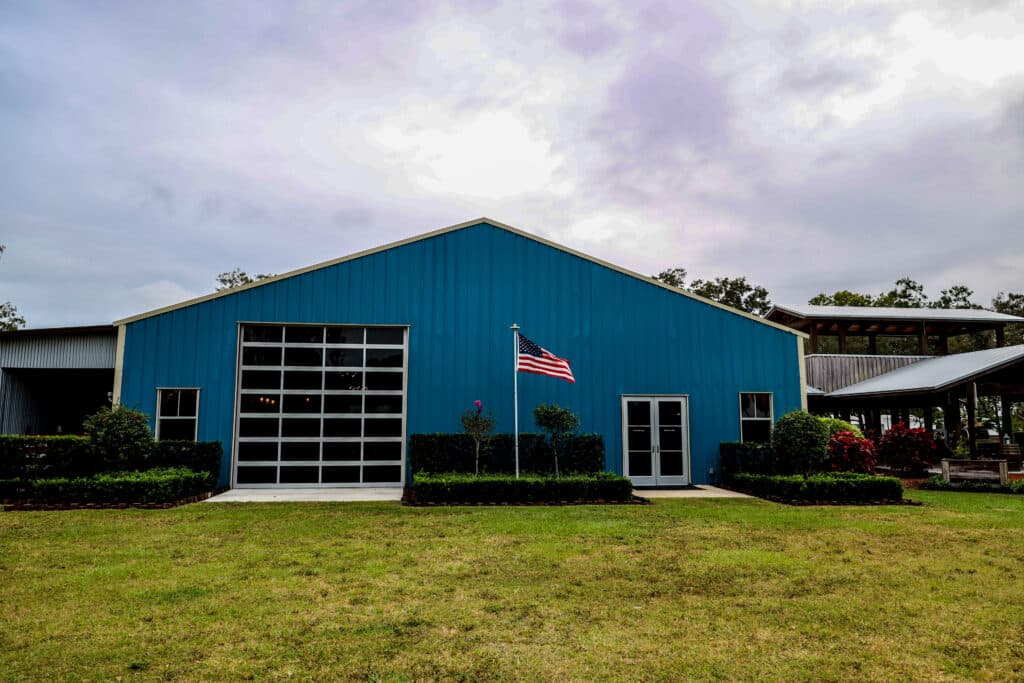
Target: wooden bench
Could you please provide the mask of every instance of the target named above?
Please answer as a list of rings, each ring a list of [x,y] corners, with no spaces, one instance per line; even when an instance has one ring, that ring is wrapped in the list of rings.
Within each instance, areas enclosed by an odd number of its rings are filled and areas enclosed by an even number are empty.
[[[943,459],[941,463],[943,479],[947,482],[962,481],[969,481],[997,483],[1003,486],[1009,486],[1007,460],[986,459],[982,460]]]
[[[1018,471],[1022,469],[1022,455],[1020,446],[1017,444],[1003,444],[998,449],[996,459],[1006,459],[1008,467],[1011,471]]]

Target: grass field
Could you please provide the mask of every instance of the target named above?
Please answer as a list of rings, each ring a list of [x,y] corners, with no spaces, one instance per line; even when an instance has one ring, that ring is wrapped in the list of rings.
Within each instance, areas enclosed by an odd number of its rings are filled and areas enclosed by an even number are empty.
[[[755,500],[662,500],[651,506],[411,509],[392,504],[199,504],[167,511],[92,511],[0,514],[0,680],[236,680],[240,679],[499,680],[519,679],[906,680],[1024,680],[1024,496],[914,492],[926,506],[793,508]]]

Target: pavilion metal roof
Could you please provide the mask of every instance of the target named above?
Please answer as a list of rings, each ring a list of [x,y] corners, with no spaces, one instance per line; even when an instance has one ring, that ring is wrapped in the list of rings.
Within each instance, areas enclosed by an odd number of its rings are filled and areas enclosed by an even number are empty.
[[[776,304],[766,317],[770,319],[776,311],[807,319],[885,320],[892,321],[951,323],[1024,323],[1024,318],[997,312],[979,309],[955,309],[848,306],[832,306]]]
[[[875,396],[887,396],[940,391],[1024,360],[1024,344],[972,352],[930,358],[828,393],[827,398],[845,398]]]

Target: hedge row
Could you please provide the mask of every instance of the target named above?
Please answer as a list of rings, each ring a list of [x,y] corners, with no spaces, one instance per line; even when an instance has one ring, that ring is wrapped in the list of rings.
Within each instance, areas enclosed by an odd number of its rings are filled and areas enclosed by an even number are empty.
[[[738,473],[763,474],[775,474],[773,452],[770,444],[766,443],[744,442],[721,442],[720,447],[720,471],[723,478],[727,480]]]
[[[623,477],[608,473],[600,473],[588,475],[572,475],[556,478],[531,475],[522,476],[518,479],[505,475],[470,475],[454,473],[438,474],[420,474],[415,475],[410,500],[417,503],[507,503],[574,502],[627,502],[633,500],[631,481]]]
[[[0,498],[38,504],[66,504],[159,503],[172,502],[211,490],[216,482],[214,476],[206,472],[198,472],[183,467],[179,468],[161,468],[138,472],[101,473],[90,477],[29,479],[0,479]]]
[[[438,473],[474,473],[474,441],[465,433],[429,433],[410,435],[409,456],[412,469],[417,472]],[[559,461],[559,472],[595,473],[605,471],[605,454],[603,438],[599,433],[569,436],[565,452]],[[480,473],[511,473],[515,472],[514,439],[512,434],[495,434],[485,439],[481,446]],[[549,473],[554,472],[554,453],[542,434],[519,433],[519,454],[520,472]]]
[[[78,436],[38,436],[0,435],[0,479],[43,479],[87,477],[102,472],[105,459],[98,456],[89,438]],[[156,467],[186,467],[195,471],[218,475],[223,452],[220,442],[160,441],[154,443],[150,451],[133,462],[125,463],[122,469],[142,471]]]
[[[951,491],[998,493],[1024,494],[1024,479],[1011,480],[1008,486],[1003,486],[999,484],[975,481],[946,482],[941,475],[934,475],[921,487],[927,489]]]
[[[759,497],[791,501],[856,503],[857,502],[898,501],[903,499],[903,487],[899,478],[852,473],[831,473],[817,474],[806,477],[799,475],[766,475],[739,473],[730,478],[731,485],[737,489]]]

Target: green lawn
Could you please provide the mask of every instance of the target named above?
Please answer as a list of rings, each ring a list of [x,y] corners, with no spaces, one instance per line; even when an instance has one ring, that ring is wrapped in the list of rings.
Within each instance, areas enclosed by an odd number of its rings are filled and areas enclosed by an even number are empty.
[[[651,506],[532,508],[403,508],[395,504],[199,504],[167,511],[91,511],[0,514],[0,680],[115,679],[235,680],[239,679],[504,680],[512,679],[1017,680],[1024,678],[1024,496],[911,492],[926,506],[793,508],[755,500],[662,500]]]

